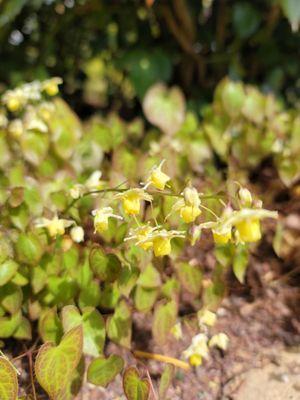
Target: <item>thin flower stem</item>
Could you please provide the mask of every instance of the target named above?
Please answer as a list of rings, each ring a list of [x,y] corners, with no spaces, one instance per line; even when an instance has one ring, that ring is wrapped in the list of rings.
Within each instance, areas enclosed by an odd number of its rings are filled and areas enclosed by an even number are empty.
[[[179,360],[175,358],[159,354],[146,352],[137,350],[135,350],[134,352],[133,350],[133,355],[138,358],[143,358],[155,360],[157,361],[171,364],[187,371],[188,370],[190,369],[190,365],[186,362]]]
[[[135,214],[133,214],[133,217],[138,227],[140,227],[140,224]]]
[[[200,207],[211,213],[216,219],[220,219],[219,218],[212,210],[205,206],[201,204],[200,203]]]
[[[158,223],[154,213],[154,210],[152,200],[150,203],[151,208],[152,216],[154,220],[156,227],[158,227]]]

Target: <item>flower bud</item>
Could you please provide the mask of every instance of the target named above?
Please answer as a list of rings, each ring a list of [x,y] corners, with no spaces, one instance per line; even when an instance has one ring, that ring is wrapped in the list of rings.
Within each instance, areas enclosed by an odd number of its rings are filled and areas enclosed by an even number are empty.
[[[74,242],[79,243],[84,241],[84,231],[82,227],[80,226],[76,226],[71,229],[70,234],[71,237]]]
[[[251,207],[252,203],[252,196],[250,192],[247,188],[240,188],[238,194],[240,201],[242,205],[242,206],[247,207]]]

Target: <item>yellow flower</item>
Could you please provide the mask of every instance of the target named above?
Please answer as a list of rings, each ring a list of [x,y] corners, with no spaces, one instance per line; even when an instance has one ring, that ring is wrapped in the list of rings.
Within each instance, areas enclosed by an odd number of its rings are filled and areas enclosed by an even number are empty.
[[[18,98],[16,97],[11,97],[7,100],[7,104],[6,104],[9,111],[14,112],[15,112],[21,109],[22,105],[22,104]]]
[[[197,217],[201,214],[200,206],[201,202],[199,197],[199,193],[197,191],[194,187],[188,187],[180,194],[184,197],[178,200],[173,206],[171,212],[167,217],[174,212],[179,212],[180,216],[186,223],[190,223],[195,221]]]
[[[145,233],[139,239],[136,244],[141,247],[145,244],[147,248],[153,247],[153,249],[155,256],[160,257],[171,253],[171,239],[175,237],[179,237],[184,238],[185,236],[185,232],[172,230],[168,231],[164,229],[159,229],[159,226],[155,227],[148,227],[148,230],[143,232]],[[131,239],[140,237],[138,232],[137,234],[126,239]],[[150,245],[151,242],[151,246]]]
[[[153,239],[153,247],[154,253],[156,257],[163,257],[161,256],[169,255],[171,252],[171,238],[167,237],[157,237]]]
[[[189,361],[190,365],[195,366],[193,367],[197,367],[201,365],[202,365],[202,361],[203,357],[198,354],[194,354],[189,357]]]
[[[94,230],[95,234],[96,232],[100,233],[106,231],[108,228],[109,218],[111,217],[122,220],[122,217],[117,215],[113,214],[113,209],[110,207],[103,207],[105,208],[97,209],[92,211],[92,215],[94,216]]]
[[[50,96],[54,96],[58,94],[59,90],[58,85],[62,83],[62,79],[57,77],[54,77],[54,78],[44,81],[42,85],[43,90]]]
[[[199,324],[202,325],[204,325],[203,324],[211,327],[215,325],[216,321],[216,314],[206,309],[200,312],[198,312],[198,316]]]
[[[231,235],[232,237],[231,230],[231,229],[226,230],[228,231],[221,231],[212,229],[212,230],[214,241],[217,244],[222,244],[220,245],[227,244],[231,239]]]
[[[134,215],[139,214],[141,206],[141,201],[144,200],[148,201],[152,201],[152,196],[147,193],[146,193],[144,189],[136,188],[132,189],[130,189],[116,195],[115,198],[121,198],[123,203],[123,207],[126,214],[130,215]]]
[[[201,210],[199,208],[191,206],[183,206],[180,210],[180,215],[184,222],[189,223],[194,222],[197,217],[201,214]]]
[[[224,333],[220,333],[215,335],[210,339],[209,343],[209,347],[217,347],[223,350],[224,351],[228,348],[229,342],[229,337]]]
[[[193,337],[191,345],[183,352],[183,356],[187,359],[189,360],[190,364],[194,366],[198,366],[202,364],[202,359],[204,358],[208,358],[209,354],[208,344],[207,346],[208,339],[206,335],[202,333],[199,334]]]
[[[147,238],[147,237],[153,230],[153,228],[148,225],[146,225],[138,228],[137,237],[137,241],[142,243],[139,244],[139,245],[142,249],[147,250],[153,246],[153,242],[150,240],[143,241]]]
[[[62,219],[60,219],[56,216],[52,219],[42,218],[38,219],[35,223],[37,227],[43,227],[47,229],[51,237],[55,237],[59,235],[64,235],[65,231],[65,228],[69,227],[74,224],[74,221]]]
[[[248,242],[255,242],[260,240],[261,239],[261,235],[260,222],[258,218],[252,217],[254,218],[248,218],[236,223],[236,227],[238,234],[239,239],[243,242],[247,243]]]
[[[135,239],[134,240],[136,241],[136,245],[145,250],[146,250],[150,249],[153,245],[152,233],[159,228],[157,227],[151,227],[148,223],[147,225],[143,225],[136,228],[130,231],[130,235],[128,237],[124,239],[126,241]]]
[[[198,209],[201,203],[199,196],[199,194],[196,188],[190,186],[185,188],[182,194],[183,194],[184,199],[185,203],[187,206],[191,206]]]
[[[159,166],[155,167],[151,170],[150,175],[147,180],[147,185],[152,185],[156,188],[160,190],[164,190],[167,182],[170,180],[170,177],[166,174],[161,171],[161,169],[165,161],[164,159],[160,164]]]

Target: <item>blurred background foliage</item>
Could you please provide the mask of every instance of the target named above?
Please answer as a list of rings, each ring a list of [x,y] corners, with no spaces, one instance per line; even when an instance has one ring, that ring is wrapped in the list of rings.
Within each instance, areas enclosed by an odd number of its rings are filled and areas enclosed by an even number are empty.
[[[56,0],[1,0],[0,5],[0,37],[1,59],[0,74],[1,90],[25,82],[57,75],[64,79],[63,95],[82,118],[88,116],[96,109],[113,108],[122,112],[126,118],[136,115],[136,110],[147,89],[157,81],[180,85],[188,100],[188,107],[199,113],[201,105],[211,100],[213,90],[218,82],[225,76],[260,85],[263,90],[279,92],[289,103],[296,104],[300,86],[299,41],[298,25],[300,18],[300,5],[298,0],[142,0]]]

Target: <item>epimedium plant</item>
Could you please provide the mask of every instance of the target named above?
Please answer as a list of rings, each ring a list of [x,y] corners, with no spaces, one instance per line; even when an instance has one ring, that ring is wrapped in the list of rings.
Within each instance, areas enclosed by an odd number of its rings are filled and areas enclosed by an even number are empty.
[[[60,78],[53,78],[43,82],[36,81],[6,92],[2,98],[0,147],[4,156],[0,161],[1,174],[0,337],[32,340],[32,328],[37,326],[38,336],[44,343],[38,350],[34,368],[37,381],[52,400],[72,398],[80,388],[85,368],[82,356],[88,356],[87,381],[105,388],[122,370],[124,393],[129,400],[147,399],[154,389],[147,370],[130,365],[118,354],[104,355],[105,342],[109,339],[139,358],[155,359],[168,364],[161,378],[159,396],[163,399],[173,375],[173,365],[184,369],[200,366],[214,346],[226,351],[229,339],[225,333],[212,334],[211,327],[215,324],[217,307],[225,293],[224,274],[229,264],[221,261],[229,256],[235,275],[240,281],[244,280],[249,245],[262,239],[260,221],[265,218],[276,218],[278,213],[264,209],[260,200],[255,198],[247,188],[236,183],[231,191],[198,190],[193,172],[183,180],[178,172],[185,169],[189,161],[185,153],[173,162],[172,155],[180,153],[180,141],[187,141],[189,117],[186,113],[184,99],[178,88],[171,91],[160,85],[146,94],[144,108],[149,120],[163,131],[163,136],[156,130],[149,133],[150,138],[140,137],[141,121],[125,124],[112,114],[104,121],[96,117],[84,126],[64,102],[57,97]],[[132,325],[135,313],[152,313],[152,338],[162,347],[171,333],[179,341],[182,336],[182,322],[179,316],[181,296],[184,290],[191,295],[199,332],[179,359],[132,349]],[[184,252],[187,246],[200,247],[201,233],[208,229],[214,242],[218,262],[212,277],[203,284],[203,271],[197,258],[190,260]],[[17,399],[17,371],[12,361],[1,352],[0,363],[0,394],[3,399]],[[191,139],[208,149],[209,141],[199,130],[199,138]],[[35,345],[21,356],[29,356],[29,365],[33,366],[32,353],[37,350]],[[157,148],[161,148],[166,159],[159,159]],[[32,368],[32,395],[36,397]],[[166,119],[159,109],[167,113]]]

